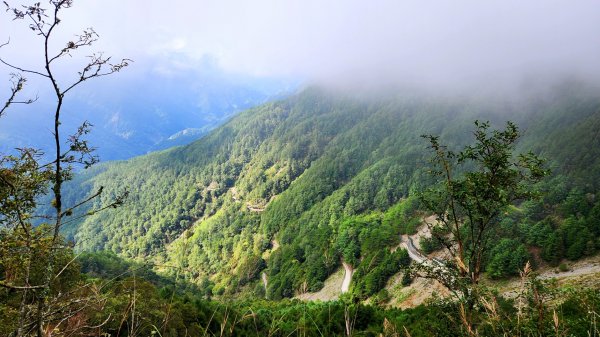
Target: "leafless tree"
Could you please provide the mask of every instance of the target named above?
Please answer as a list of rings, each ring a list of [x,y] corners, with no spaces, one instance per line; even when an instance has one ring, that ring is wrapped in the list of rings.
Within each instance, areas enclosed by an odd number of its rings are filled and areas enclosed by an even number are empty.
[[[1,57],[0,63],[12,71],[10,81],[12,85],[5,102],[0,108],[0,118],[13,104],[33,104],[38,98],[19,99],[27,80],[25,75],[36,76],[48,81],[56,100],[52,110],[54,118],[53,128],[54,150],[50,162],[42,163],[42,152],[32,149],[17,149],[18,155],[0,156],[0,224],[5,228],[13,228],[12,237],[20,248],[4,252],[21,271],[19,277],[0,279],[0,288],[21,292],[18,328],[13,334],[19,337],[34,334],[40,337],[49,335],[54,328],[73,318],[90,306],[101,305],[102,299],[89,290],[85,296],[78,294],[80,288],[54,293],[50,288],[73,261],[69,259],[65,260],[62,252],[70,247],[66,245],[60,234],[64,223],[84,216],[89,212],[77,213],[82,207],[101,195],[102,187],[85,200],[69,205],[64,205],[62,195],[63,183],[72,178],[75,167],[80,166],[87,168],[99,161],[85,138],[92,126],[87,120],[70,136],[64,137],[61,131],[61,114],[65,97],[73,90],[88,80],[114,74],[130,64],[132,60],[124,59],[116,62],[98,52],[89,54],[85,63],[71,82],[64,81],[56,69],[56,62],[94,44],[100,36],[91,28],[86,29],[58,50],[51,50],[53,35],[61,23],[61,12],[73,6],[73,0],[49,0],[46,8],[39,2],[31,4],[14,6],[4,1],[5,8],[14,21],[25,21],[33,33],[41,38],[43,46],[43,69],[27,69]],[[43,216],[47,226],[33,227],[32,222],[38,197],[51,187],[53,214]],[[105,205],[90,212],[95,212],[120,205],[125,200],[126,192]],[[40,267],[39,275],[33,285],[31,275],[34,263]],[[0,49],[10,47],[10,40],[0,45]],[[8,258],[0,264],[9,264]]]

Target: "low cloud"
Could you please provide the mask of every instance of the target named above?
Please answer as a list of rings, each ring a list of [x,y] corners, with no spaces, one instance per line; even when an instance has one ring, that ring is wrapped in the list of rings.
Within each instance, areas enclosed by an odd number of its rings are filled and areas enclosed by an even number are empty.
[[[593,0],[570,1],[546,0],[462,1],[326,0],[189,1],[92,0],[75,3],[74,7],[65,12],[62,30],[71,34],[92,25],[101,35],[98,47],[112,55],[132,58],[139,62],[136,67],[159,64],[162,72],[191,71],[185,64],[194,65],[209,57],[228,71],[252,75],[298,78],[314,81],[336,82],[411,83],[429,86],[455,87],[478,83],[512,83],[526,76],[561,76],[572,75],[589,79],[600,79],[600,2]],[[19,47],[14,57],[28,58],[33,51]],[[25,40],[25,30],[9,30],[16,40]],[[4,16],[2,26],[15,24]]]

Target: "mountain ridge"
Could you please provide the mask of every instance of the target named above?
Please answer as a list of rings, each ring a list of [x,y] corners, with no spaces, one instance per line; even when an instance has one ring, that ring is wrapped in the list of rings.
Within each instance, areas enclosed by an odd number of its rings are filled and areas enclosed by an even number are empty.
[[[550,158],[559,179],[572,178],[575,182],[563,181],[563,187],[597,191],[599,186],[588,178],[599,174],[597,157],[581,157],[577,160],[591,165],[585,172],[569,172],[559,163],[576,143],[596,144],[599,140],[579,132],[600,119],[600,98],[580,91],[559,92],[545,101],[517,105],[489,103],[473,100],[400,95],[391,99],[371,101],[333,94],[324,89],[312,87],[288,99],[273,102],[245,111],[193,144],[117,163],[109,163],[100,174],[80,177],[77,183],[92,187],[105,186],[108,197],[124,186],[130,186],[131,198],[128,205],[111,213],[95,215],[67,230],[76,240],[79,250],[111,250],[128,257],[167,262],[195,272],[186,273],[185,278],[204,287],[208,293],[221,294],[249,293],[265,296],[260,274],[265,271],[269,277],[268,298],[292,297],[303,287],[311,291],[318,290],[343,259],[356,268],[354,291],[368,297],[381,289],[387,279],[406,263],[404,253],[391,254],[387,248],[397,244],[398,233],[410,231],[419,215],[413,195],[429,183],[426,145],[420,134],[437,134],[454,146],[468,143],[473,119],[490,119],[495,126],[508,119],[516,121],[525,131],[518,149],[523,150],[554,132],[561,132],[554,123],[557,118],[571,129],[562,130],[569,142],[543,143],[532,150],[558,157]],[[282,244],[276,251],[270,245],[274,238]],[[372,262],[368,268],[360,263],[368,258]],[[574,113],[565,115],[565,107],[570,107]],[[389,271],[385,265],[396,265]],[[561,202],[567,197],[558,195]]]

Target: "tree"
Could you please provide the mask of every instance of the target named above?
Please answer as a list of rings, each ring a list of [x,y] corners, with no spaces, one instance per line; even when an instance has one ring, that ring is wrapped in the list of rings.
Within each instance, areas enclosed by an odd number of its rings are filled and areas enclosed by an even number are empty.
[[[490,130],[489,122],[475,121],[475,144],[466,146],[459,152],[451,151],[441,144],[437,136],[425,135],[434,154],[432,159],[433,167],[431,173],[438,183],[420,195],[422,205],[436,216],[436,221],[428,224],[433,234],[454,259],[444,267],[451,274],[441,272],[434,267],[424,271],[429,277],[437,278],[472,308],[477,297],[476,292],[486,257],[499,226],[502,216],[513,203],[530,199],[536,196],[531,186],[549,173],[544,167],[544,161],[531,152],[515,155],[515,146],[520,134],[516,125],[508,121],[504,130]]]
[[[529,254],[525,246],[514,240],[504,238],[506,239],[501,239],[497,245],[491,249],[491,257],[487,263],[486,270],[489,276],[493,278],[500,278],[510,276],[517,276],[520,271],[529,259]]]
[[[63,183],[72,178],[75,167],[89,168],[99,160],[85,139],[92,126],[87,120],[70,136],[64,137],[61,131],[61,113],[65,96],[86,81],[115,73],[129,65],[130,60],[125,59],[113,64],[110,57],[104,57],[102,53],[93,53],[84,64],[73,82],[65,82],[55,69],[57,61],[74,55],[79,50],[93,45],[99,35],[90,27],[56,51],[51,50],[53,34],[61,22],[60,13],[72,6],[73,0],[50,0],[48,10],[38,2],[30,5],[12,6],[4,1],[7,10],[16,21],[26,20],[32,32],[41,38],[43,46],[43,59],[44,69],[26,69],[0,58],[0,63],[15,72],[11,77],[12,86],[6,102],[0,111],[0,118],[13,104],[33,104],[36,99],[19,100],[19,96],[27,80],[22,74],[37,76],[49,82],[56,100],[53,109],[54,121],[53,125],[54,149],[51,160],[44,163],[41,151],[29,148],[16,149],[17,155],[0,156],[0,220],[2,240],[0,244],[0,287],[20,294],[16,328],[12,334],[19,337],[34,334],[41,337],[50,334],[51,330],[91,305],[86,298],[76,295],[77,290],[71,289],[55,292],[57,280],[66,275],[74,263],[71,247],[60,236],[61,228],[66,223],[85,215],[121,205],[127,193],[119,195],[111,202],[99,208],[82,213],[81,208],[102,194],[102,187],[87,198],[71,205],[63,205],[62,190]],[[35,215],[38,199],[50,189],[52,197],[53,214]],[[36,227],[31,223],[36,219],[41,219],[45,223]],[[8,43],[1,44],[0,48],[7,47]]]

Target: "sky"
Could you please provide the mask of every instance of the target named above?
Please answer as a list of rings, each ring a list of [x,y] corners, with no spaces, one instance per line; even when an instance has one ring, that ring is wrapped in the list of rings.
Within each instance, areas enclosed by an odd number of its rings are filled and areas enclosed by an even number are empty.
[[[456,86],[486,82],[511,83],[525,76],[553,76],[574,75],[590,79],[600,79],[600,1],[516,0],[467,1],[459,0],[258,0],[172,1],[142,0],[75,0],[73,8],[64,11],[56,46],[60,46],[77,32],[86,27],[94,27],[101,37],[95,48],[117,58],[126,57],[136,61],[128,76],[136,76],[141,72],[154,72],[167,76],[179,73],[193,73],[209,62],[228,72],[253,76],[300,79],[307,82],[347,82],[414,83],[432,86]],[[11,39],[11,47],[0,51],[4,57],[21,61],[35,66],[32,37],[26,27],[19,27],[4,15],[0,21],[0,41]]]

